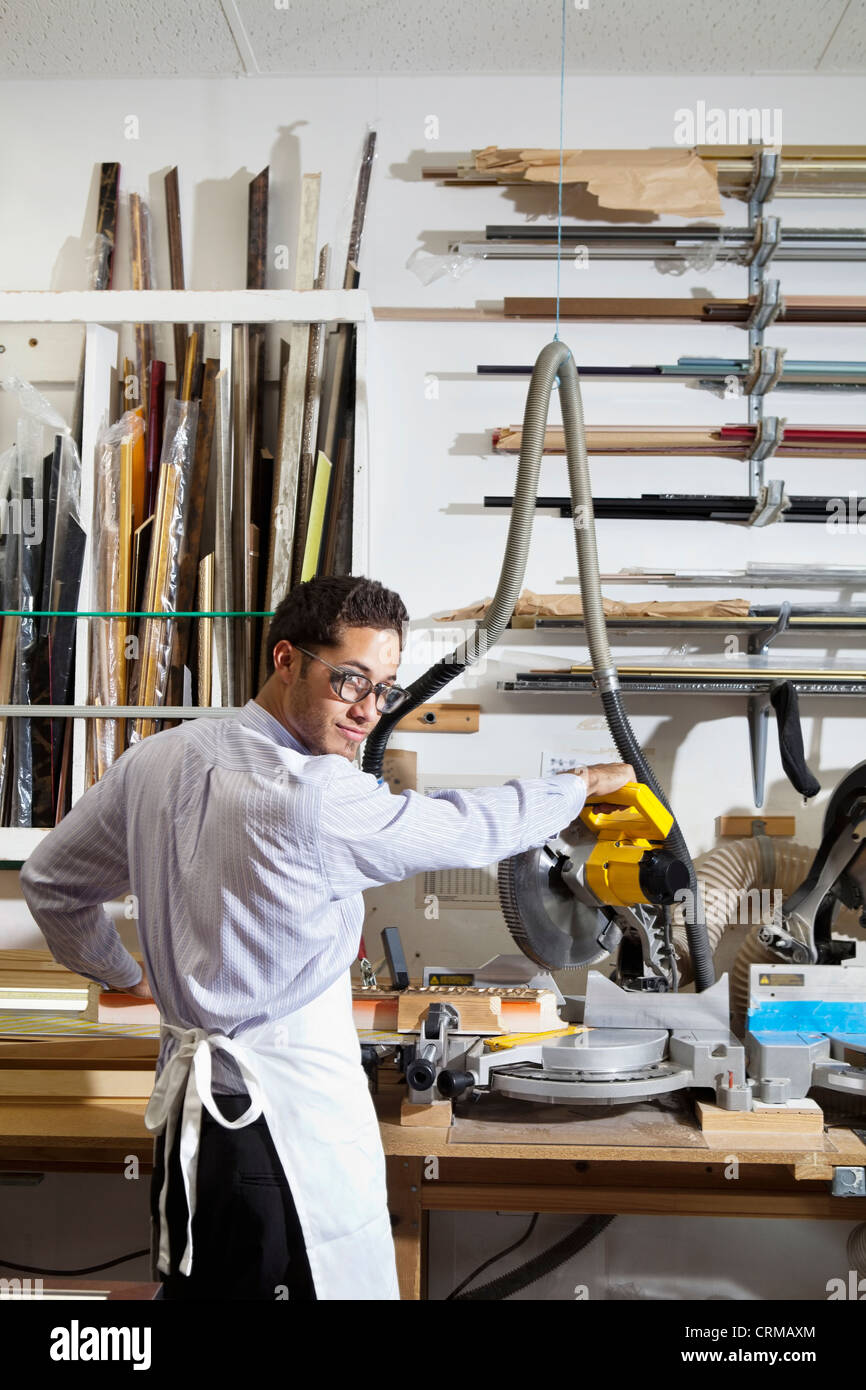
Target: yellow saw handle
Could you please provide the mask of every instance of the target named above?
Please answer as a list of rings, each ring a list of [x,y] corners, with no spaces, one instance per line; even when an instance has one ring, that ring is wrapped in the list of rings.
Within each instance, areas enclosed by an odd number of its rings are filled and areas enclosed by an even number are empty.
[[[673,823],[674,817],[662,804],[650,787],[638,782],[631,782],[614,792],[600,794],[589,799],[580,814],[580,819],[602,840],[627,840],[631,842],[659,842],[665,839]],[[622,808],[614,812],[598,811],[593,809],[592,801],[615,805]]]

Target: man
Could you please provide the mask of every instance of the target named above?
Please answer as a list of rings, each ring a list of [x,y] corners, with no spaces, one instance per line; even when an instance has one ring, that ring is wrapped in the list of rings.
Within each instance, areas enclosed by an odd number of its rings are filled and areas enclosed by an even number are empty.
[[[158,1135],[151,1203],[163,1296],[172,1299],[397,1299],[398,1293],[381,1143],[352,1018],[349,969],[357,954],[364,913],[362,890],[433,869],[486,866],[542,842],[574,821],[588,796],[613,791],[634,777],[630,766],[614,764],[472,791],[395,794],[353,764],[359,747],[384,711],[402,700],[396,679],[407,612],[396,594],[365,578],[324,576],[296,587],[278,607],[268,633],[268,680],[235,717],[197,718],[134,745],[86,793],[28,860],[20,876],[25,897],[57,960],[109,988],[148,994],[148,979],[162,1019],[162,1043],[146,1122]],[[135,894],[146,978],[123,946],[102,904],[129,890]]]

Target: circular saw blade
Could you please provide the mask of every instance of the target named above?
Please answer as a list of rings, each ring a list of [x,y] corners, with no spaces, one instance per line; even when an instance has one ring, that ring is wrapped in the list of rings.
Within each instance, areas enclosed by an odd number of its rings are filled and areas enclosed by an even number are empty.
[[[522,952],[530,959],[548,969],[578,968],[595,964],[606,958],[610,952],[599,946],[599,937],[608,925],[608,919],[604,912],[577,897],[551,871],[566,858],[554,841],[501,862],[498,871],[500,905],[511,935]]]

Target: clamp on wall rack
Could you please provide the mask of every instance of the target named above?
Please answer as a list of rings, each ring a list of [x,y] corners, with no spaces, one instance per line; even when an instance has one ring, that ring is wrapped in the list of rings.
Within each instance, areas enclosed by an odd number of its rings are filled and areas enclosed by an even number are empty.
[[[761,346],[753,349],[751,363],[743,384],[743,393],[750,396],[765,395],[777,385],[783,373],[784,361],[787,349],[778,347]]]
[[[750,205],[754,203],[759,206],[774,197],[781,170],[781,154],[779,150],[760,147],[755,152],[752,180],[747,193],[747,200]]]
[[[754,655],[766,655],[770,645],[776,638],[788,629],[792,610],[791,600],[786,600],[781,603],[778,614],[774,621],[764,628],[749,633],[747,644],[748,653]]]
[[[746,524],[752,527],[762,527],[773,524],[781,519],[783,514],[790,506],[790,499],[784,491],[784,481],[780,479],[772,479],[762,484],[756,502],[756,507]]]
[[[756,497],[756,507],[746,523],[751,526],[764,527],[780,519],[781,513],[791,505],[784,489],[784,480],[778,479],[764,480],[764,463],[774,455],[783,439],[786,421],[783,417],[768,416],[759,418],[756,423],[754,440],[747,458],[749,466],[750,495]]]
[[[745,256],[745,264],[758,267],[766,266],[780,245],[781,241],[781,221],[779,217],[774,216],[765,218],[760,216],[755,224],[753,241]]]
[[[747,321],[747,326],[750,331],[750,347],[762,346],[759,342],[751,343],[751,332],[761,333],[778,317],[784,306],[780,291],[780,284],[776,279],[762,281]]]
[[[752,177],[748,191],[748,225],[753,235],[753,251],[747,262],[749,296],[752,302],[752,309],[747,322],[749,345],[753,361],[757,351],[763,348],[763,332],[779,315],[783,307],[779,281],[775,279],[765,280],[765,271],[781,239],[780,218],[764,216],[764,204],[773,197],[778,184],[781,168],[781,151],[758,147],[755,152]],[[763,460],[766,455],[760,451],[760,434],[749,460],[749,494],[759,500],[759,508],[752,524],[768,525],[762,498],[764,481]],[[748,389],[748,419],[750,424],[760,425],[763,415],[765,394],[770,387],[764,383],[760,390]]]

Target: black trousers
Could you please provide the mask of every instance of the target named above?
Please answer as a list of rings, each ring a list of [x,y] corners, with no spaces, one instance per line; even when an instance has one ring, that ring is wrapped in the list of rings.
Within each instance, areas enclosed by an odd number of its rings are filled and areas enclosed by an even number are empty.
[[[205,1111],[203,1115],[198,1158],[195,1213],[193,1219],[193,1263],[189,1277],[178,1272],[185,1245],[188,1210],[179,1159],[180,1126],[176,1132],[169,1160],[169,1186],[166,1209],[170,1246],[171,1274],[160,1274],[164,1300],[316,1300],[315,1290],[294,1202],[264,1117],[239,1130],[227,1130]],[[165,1168],[165,1138],[157,1137],[151,1192],[151,1211],[156,1241],[159,1233],[159,1199]],[[220,1112],[229,1120],[237,1119],[250,1104],[246,1095],[215,1096]]]

